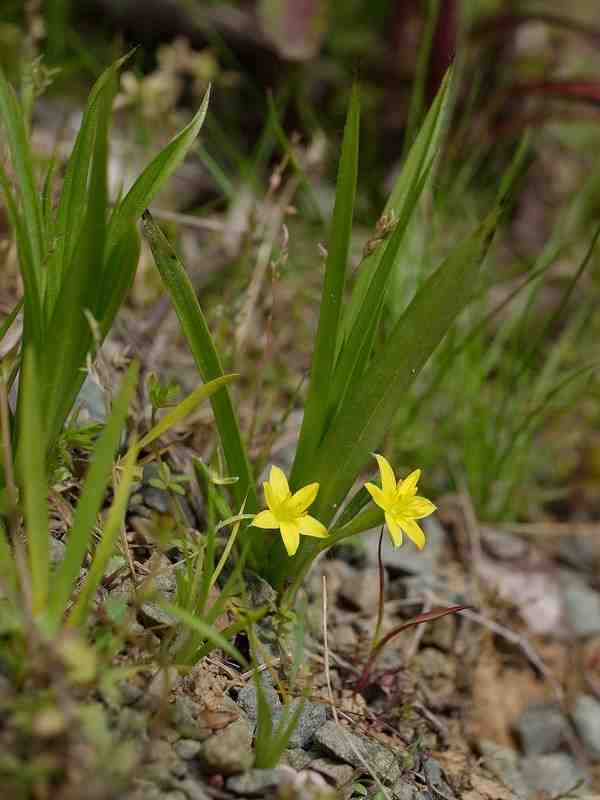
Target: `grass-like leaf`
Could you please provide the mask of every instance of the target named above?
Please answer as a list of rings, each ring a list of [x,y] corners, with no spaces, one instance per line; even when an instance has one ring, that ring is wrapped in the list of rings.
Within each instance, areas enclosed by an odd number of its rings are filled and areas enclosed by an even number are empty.
[[[139,219],[163,185],[183,159],[197,136],[205,120],[210,96],[210,89],[208,89],[197,112],[185,128],[174,137],[171,141],[147,167],[135,182],[115,210],[111,219],[109,235],[110,246],[117,244],[131,222]]]
[[[51,624],[58,627],[68,601],[78,577],[83,559],[88,549],[110,476],[114,457],[127,416],[129,405],[137,382],[138,366],[134,361],[130,367],[123,381],[119,392],[114,402],[112,412],[94,450],[82,492],[75,513],[64,558],[55,575],[53,590],[49,603]]]
[[[301,431],[291,477],[292,485],[297,481],[301,483],[323,434],[330,397],[333,370],[339,331],[353,218],[358,167],[360,112],[358,90],[355,85],[352,92],[345,129],[336,190],[336,197],[329,239],[324,281],[322,290],[319,323],[315,342],[310,379]]]
[[[233,658],[241,665],[247,668],[249,663],[238,650],[218,631],[210,624],[180,607],[162,598],[161,598],[156,600],[162,609],[187,627],[192,631],[198,634],[206,641],[213,645],[213,649],[221,649]]]
[[[230,383],[238,377],[236,374],[229,374],[211,381],[198,387],[184,399],[162,417],[159,421],[141,440],[137,446],[140,450],[146,447],[166,432],[172,427],[180,422],[193,411],[202,401],[210,397],[221,388]]]
[[[398,402],[446,333],[454,320],[471,298],[474,284],[498,223],[500,212],[496,210],[466,239],[456,248],[421,288],[391,333],[384,347],[376,356],[359,383],[349,396],[344,408],[322,443],[313,478],[324,483],[317,499],[315,510],[323,521],[330,522],[339,505],[372,452],[379,444],[397,409]]]
[[[223,377],[224,373],[206,321],[192,285],[182,264],[168,241],[147,210],[142,216],[144,233],[149,243],[159,272],[166,287],[203,380],[208,381]],[[211,398],[213,412],[230,474],[239,478],[232,488],[238,508],[247,496],[246,507],[251,514],[257,511],[258,503],[253,476],[229,393],[226,388]]]
[[[26,396],[23,408],[23,420],[24,424],[22,444],[20,478],[24,499],[24,509],[31,580],[32,608],[34,615],[38,616],[46,610],[49,584],[49,526],[45,456],[45,434],[43,429],[41,409],[39,403],[41,395],[37,392],[38,368],[33,350],[29,349],[25,353],[23,371],[31,389]]]
[[[123,524],[129,498],[131,486],[134,478],[137,459],[140,448],[134,444],[129,450],[124,460],[122,475],[104,527],[101,540],[95,552],[92,564],[76,602],[68,618],[68,625],[73,626],[80,626],[86,622],[89,605],[97,590],[104,575],[109,561],[114,551],[117,539]]]

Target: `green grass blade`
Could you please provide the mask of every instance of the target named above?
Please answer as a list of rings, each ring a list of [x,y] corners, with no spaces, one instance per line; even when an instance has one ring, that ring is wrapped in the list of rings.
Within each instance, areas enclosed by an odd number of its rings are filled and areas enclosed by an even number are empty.
[[[110,226],[109,237],[111,246],[116,245],[131,223],[138,219],[173,172],[183,159],[196,138],[205,120],[210,96],[210,89],[207,89],[199,110],[185,128],[179,133],[172,140],[148,166],[127,193],[113,213]]]
[[[95,83],[90,93],[80,128],[67,165],[57,211],[55,238],[55,250],[48,272],[48,284],[46,298],[46,317],[50,318],[66,273],[71,265],[80,237],[86,215],[90,195],[89,185],[96,134],[101,115],[106,113],[106,95],[113,96],[116,77],[119,69],[131,54],[127,54],[105,70]]]
[[[83,559],[88,549],[110,476],[114,457],[127,416],[129,405],[136,386],[138,374],[138,365],[134,362],[130,367],[123,381],[119,392],[114,402],[112,412],[94,450],[82,492],[75,513],[64,558],[55,575],[52,595],[50,599],[51,623],[58,627],[79,573]]]
[[[139,258],[141,243],[136,223],[132,223],[116,245],[111,249],[104,264],[102,286],[98,291],[95,309],[95,314],[100,324],[101,338],[105,337],[109,331],[116,315],[122,305],[133,282]]]
[[[329,239],[324,282],[321,295],[320,315],[313,356],[310,381],[301,431],[291,477],[292,484],[305,475],[307,466],[311,461],[324,430],[339,331],[353,218],[358,167],[359,147],[360,109],[358,90],[355,85],[352,94],[346,122],[337,182],[335,203]]]
[[[162,417],[158,423],[143,437],[138,446],[140,450],[146,447],[166,432],[172,427],[180,422],[193,411],[203,400],[207,399],[221,388],[235,380],[239,376],[235,374],[229,374],[211,381],[198,387],[176,406]]]
[[[24,222],[31,248],[32,262],[37,281],[38,294],[42,294],[43,281],[42,264],[44,253],[43,219],[40,195],[36,187],[33,169],[33,157],[30,149],[26,123],[19,103],[14,91],[0,68],[0,117],[3,121],[22,206]]]
[[[496,209],[477,230],[457,247],[420,289],[391,333],[388,340],[349,397],[345,406],[320,447],[314,478],[323,484],[315,505],[315,515],[325,522],[329,522],[373,450],[377,448],[397,410],[398,402],[444,336],[456,317],[469,301],[481,265],[489,247],[501,212]]]
[[[105,573],[109,561],[115,549],[117,539],[123,524],[128,503],[131,486],[135,473],[135,468],[140,447],[134,444],[129,450],[124,460],[123,473],[119,484],[104,527],[101,540],[97,548],[89,571],[76,603],[68,617],[68,625],[73,626],[80,626],[85,624],[90,603],[96,592]]]
[[[452,69],[449,69],[432,104],[392,191],[384,209],[384,215],[393,215],[398,219],[418,178],[431,170],[441,148],[452,104],[453,92]],[[344,317],[344,329],[346,338],[354,326],[356,318],[363,308],[363,302],[368,290],[369,285],[383,255],[383,248],[380,247],[362,262],[357,280],[348,309]]]
[[[248,663],[239,651],[220,633],[214,627],[203,620],[174,604],[166,600],[157,598],[155,601],[159,604],[161,608],[191,630],[213,645],[213,649],[221,649],[233,658],[241,665],[248,669]]]
[[[342,350],[334,373],[332,394],[335,402],[327,409],[331,416],[341,411],[347,394],[361,377],[370,356],[383,309],[386,290],[390,277],[396,265],[407,230],[429,176],[429,169],[420,174],[415,173],[413,186],[406,196],[400,217],[378,263],[376,269],[363,300],[363,305],[355,320],[354,325]]]
[[[38,369],[33,350],[27,349],[24,359],[23,374],[30,388],[23,400],[23,420],[24,424],[19,476],[24,498],[24,513],[27,535],[27,541],[32,594],[32,608],[35,615],[41,615],[47,608],[49,580],[49,526],[46,473],[46,456],[45,439],[40,404],[40,395],[37,390]]]
[[[87,188],[88,198],[84,221],[77,244],[77,254],[64,275],[48,326],[44,352],[44,373],[43,394],[48,427],[48,444],[51,449],[62,428],[84,378],[83,368],[87,354],[94,344],[92,331],[84,310],[94,311],[98,290],[98,277],[102,271],[106,239],[108,139],[111,108],[116,88],[115,75],[111,74],[112,79],[105,83],[97,98],[97,110]]]
[[[24,289],[25,325],[24,340],[29,341],[30,337],[35,346],[39,346],[42,340],[43,321],[42,314],[42,305],[30,241],[23,217],[20,212],[7,175],[0,162],[0,187],[4,195],[7,214],[18,245],[19,263]]]
[[[224,376],[220,360],[195,292],[184,268],[168,241],[147,210],[143,215],[143,229],[152,251],[158,270],[166,287],[203,380],[210,381]],[[247,495],[246,509],[253,514],[258,508],[258,501],[253,477],[229,393],[227,388],[211,397],[213,412],[230,474],[239,477],[232,489],[239,508]]]

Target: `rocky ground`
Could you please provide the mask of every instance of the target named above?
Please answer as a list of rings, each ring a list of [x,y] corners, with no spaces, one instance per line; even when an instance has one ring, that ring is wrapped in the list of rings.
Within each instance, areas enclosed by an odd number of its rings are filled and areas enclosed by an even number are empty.
[[[254,736],[257,718],[257,690],[253,678],[217,652],[188,671],[157,667],[161,647],[174,623],[155,603],[147,602],[130,617],[129,643],[123,652],[123,663],[134,660],[143,639],[145,654],[155,652],[152,663],[121,683],[115,696],[97,698],[107,713],[112,739],[131,751],[135,780],[122,782],[119,800],[199,800],[244,797],[314,798],[374,796],[388,800],[481,799],[595,797],[600,791],[600,590],[596,577],[600,556],[597,530],[584,524],[526,525],[503,529],[477,525],[465,497],[441,499],[439,516],[427,521],[428,546],[420,554],[408,543],[397,551],[385,544],[381,553],[386,575],[385,630],[437,605],[468,604],[472,609],[408,630],[392,642],[382,655],[369,686],[360,694],[355,688],[374,628],[378,604],[377,531],[365,533],[356,545],[342,546],[316,566],[300,599],[304,629],[302,663],[291,683],[289,653],[275,637],[268,617],[257,628],[266,657],[260,677],[275,725],[306,696],[297,726],[276,768],[255,768]],[[158,520],[164,525],[170,512],[169,494],[147,483],[153,471],[147,469],[132,499],[128,528],[130,543],[147,547],[135,563],[141,574],[153,573],[161,592],[172,599],[176,590],[177,556],[168,557],[152,547],[148,532]],[[273,599],[271,587],[248,573],[249,595],[257,605]],[[120,598],[132,597],[127,576],[113,581],[107,594]],[[185,505],[192,525],[197,505],[192,491]],[[62,557],[59,537],[54,544],[56,559]],[[322,614],[325,587],[328,613]]]

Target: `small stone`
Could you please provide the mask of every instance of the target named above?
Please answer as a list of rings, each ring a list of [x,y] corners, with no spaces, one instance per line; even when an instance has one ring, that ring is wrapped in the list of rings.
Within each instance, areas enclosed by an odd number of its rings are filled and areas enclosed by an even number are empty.
[[[454,644],[456,633],[456,619],[454,615],[448,615],[427,624],[423,639],[423,644],[433,646],[445,652],[449,652]]]
[[[186,800],[210,800],[209,796],[200,782],[188,777],[184,780],[180,781],[179,786],[186,796]]]
[[[586,636],[600,633],[600,593],[594,591],[578,574],[565,570],[561,570],[560,579],[563,591],[565,614],[567,621],[575,633],[582,636]]]
[[[145,692],[146,698],[150,700],[150,705],[156,705],[164,701],[171,689],[175,687],[179,679],[179,673],[177,669],[173,667],[169,667],[166,669],[159,669],[152,677]]]
[[[180,779],[184,778],[187,774],[188,768],[184,761],[179,759],[172,761],[170,767],[171,774]]]
[[[310,762],[310,769],[323,775],[337,788],[343,787],[351,781],[354,775],[355,769],[351,765],[337,762],[331,760],[326,758],[318,758]]]
[[[565,753],[552,753],[554,754],[536,755],[527,757],[522,760],[522,768],[524,779],[531,792],[544,792],[550,797],[559,796],[573,789],[581,780],[585,779],[585,775],[572,757]]]
[[[204,767],[208,772],[226,775],[236,775],[249,769],[252,765],[254,758],[251,748],[252,735],[245,720],[240,719],[234,722],[205,741],[203,748],[200,754]]]
[[[379,594],[379,579],[378,570],[372,566],[356,573],[355,578],[351,581],[343,582],[339,590],[339,597],[351,608],[371,615],[378,608]]]
[[[600,759],[600,703],[597,699],[590,695],[580,695],[576,698],[572,716],[574,724],[578,734],[586,750],[593,759]]]
[[[568,565],[581,572],[594,572],[600,564],[600,546],[597,537],[581,534],[566,534],[559,537],[559,557]]]
[[[332,721],[328,721],[315,733],[314,741],[327,753],[363,771],[365,761],[382,782],[389,785],[393,784],[400,776],[400,768],[398,764],[396,755],[386,747],[364,736],[355,734]]]
[[[345,652],[352,652],[356,647],[358,639],[357,635],[352,625],[347,624],[343,624],[336,627],[334,631],[332,631],[335,650]]]
[[[412,784],[402,779],[396,781],[391,788],[391,794],[394,800],[431,800],[431,795],[428,791],[419,789]]]
[[[438,796],[446,798],[455,798],[452,790],[446,781],[443,774],[441,766],[434,758],[427,758],[424,762],[422,768],[427,784],[433,791]]]
[[[126,800],[163,800],[164,794],[162,790],[155,783],[145,780],[137,780],[133,792],[126,795]]]
[[[327,708],[322,704],[315,703],[310,701],[305,701],[296,725],[289,740],[288,745],[291,748],[303,748],[310,744],[316,731],[327,721]],[[292,703],[287,713],[289,719],[301,701],[297,700]]]
[[[119,685],[119,690],[121,702],[126,705],[133,705],[139,701],[145,694],[143,688],[130,680],[123,680]]]
[[[527,552],[528,544],[519,537],[505,531],[501,531],[486,525],[480,527],[481,544],[488,554],[496,558],[503,560],[518,560],[524,558]]]
[[[174,750],[180,758],[187,761],[195,758],[202,748],[202,743],[196,740],[183,738],[178,741],[174,744]]]
[[[557,752],[561,747],[568,731],[567,721],[557,706],[550,704],[532,705],[522,713],[515,724],[515,731],[519,739],[523,753],[527,756],[534,755],[539,755]]]
[[[244,774],[229,778],[226,783],[226,788],[235,794],[247,797],[258,797],[262,796],[267,792],[276,788],[289,779],[291,771],[283,769],[252,769]]]
[[[80,409],[78,417],[79,423],[84,423],[97,422],[103,425],[106,421],[106,415],[107,407],[105,393],[96,382],[87,374],[75,402],[75,407]]]
[[[49,541],[49,556],[51,568],[56,568],[64,559],[66,550],[66,546],[62,541],[57,539],[52,536]]]
[[[258,706],[257,689],[253,680],[238,691],[237,703],[246,713],[251,723],[256,724],[258,717]],[[274,686],[268,670],[263,671],[265,672],[260,673],[259,680],[264,692],[265,698],[270,709],[273,721],[276,722],[281,716],[283,708],[280,698]]]
[[[479,749],[482,755],[485,767],[505,786],[512,791],[520,798],[527,798],[529,792],[520,768],[518,755],[513,749],[500,746],[492,741],[484,740],[479,743]]]
[[[282,761],[296,771],[300,771],[309,765],[311,761],[318,757],[316,753],[299,748],[297,749],[289,749],[283,752]]]
[[[143,502],[145,506],[162,514],[168,514],[171,510],[171,503],[169,493],[165,490],[150,486],[144,486],[141,493]]]
[[[182,738],[187,739],[202,740],[207,737],[203,728],[198,721],[198,717],[200,710],[200,705],[187,695],[177,695],[173,708],[173,723]]]

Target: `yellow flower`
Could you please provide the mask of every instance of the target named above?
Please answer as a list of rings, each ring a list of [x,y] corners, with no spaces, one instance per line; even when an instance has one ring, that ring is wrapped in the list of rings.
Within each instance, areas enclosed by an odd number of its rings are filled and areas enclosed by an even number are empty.
[[[259,513],[254,517],[252,525],[264,529],[279,529],[289,556],[293,556],[297,552],[300,534],[320,538],[327,537],[327,530],[323,524],[313,517],[305,513],[316,497],[319,489],[319,483],[312,483],[300,489],[292,495],[285,475],[279,467],[271,466],[269,481],[262,484],[268,509]]]
[[[406,533],[418,548],[422,549],[425,544],[425,534],[415,520],[426,517],[436,510],[436,506],[424,497],[416,496],[417,484],[421,474],[421,470],[415,470],[403,480],[396,481],[393,469],[387,460],[382,455],[374,454],[379,466],[382,484],[381,488],[371,483],[366,483],[365,487],[371,495],[374,501],[385,513],[385,520],[393,543],[396,547],[402,545],[402,532]]]

